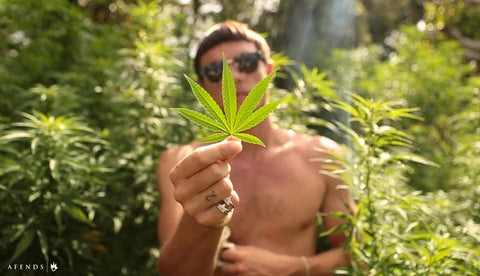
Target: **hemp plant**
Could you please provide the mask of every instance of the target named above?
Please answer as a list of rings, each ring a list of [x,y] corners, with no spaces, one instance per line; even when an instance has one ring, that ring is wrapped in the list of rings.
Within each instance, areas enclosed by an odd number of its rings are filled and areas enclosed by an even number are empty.
[[[394,125],[403,119],[420,119],[417,108],[406,108],[403,101],[389,101],[366,99],[353,93],[349,101],[337,100],[332,106],[347,113],[351,117],[348,125],[338,122],[337,126],[348,138],[349,143],[341,153],[329,152],[329,157],[313,159],[325,163],[323,173],[339,178],[346,185],[339,185],[337,189],[351,189],[356,205],[356,211],[345,214],[337,212],[326,214],[343,220],[345,223],[320,234],[321,238],[336,232],[344,232],[347,238],[344,246],[350,257],[350,266],[336,270],[337,274],[362,276],[372,275],[478,275],[480,265],[479,261],[478,238],[469,239],[478,236],[474,222],[467,227],[461,226],[465,234],[457,235],[459,227],[455,219],[450,219],[452,211],[472,206],[461,207],[448,199],[443,192],[424,194],[409,187],[407,175],[412,163],[434,166],[438,165],[413,153],[413,137]]]
[[[269,74],[254,87],[247,96],[237,111],[237,101],[235,85],[231,71],[225,58],[223,57],[222,84],[223,111],[210,94],[197,83],[185,74],[185,76],[196,98],[205,110],[207,114],[202,113],[185,108],[171,108],[194,123],[202,127],[214,132],[203,139],[202,142],[217,142],[232,136],[249,143],[265,146],[263,142],[258,137],[243,132],[254,127],[260,123],[282,102],[283,98],[279,100],[269,103],[257,109],[257,106],[264,96],[269,84],[275,73],[275,71]]]

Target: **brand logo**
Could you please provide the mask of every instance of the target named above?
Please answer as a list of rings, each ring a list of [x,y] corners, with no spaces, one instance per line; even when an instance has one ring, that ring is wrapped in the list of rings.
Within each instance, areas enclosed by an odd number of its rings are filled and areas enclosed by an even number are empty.
[[[45,269],[45,265],[43,264],[31,263],[33,264],[27,264],[19,263],[21,264],[14,263],[16,264],[10,264],[7,266],[7,270],[15,270],[28,271],[33,270],[31,271],[43,270]]]
[[[8,264],[6,268],[7,271],[38,271],[53,272],[57,271],[59,267],[57,263],[53,262],[49,264],[48,263],[44,264],[45,263],[18,263]]]
[[[53,261],[50,265],[50,268],[52,272],[55,272],[58,268],[57,264],[54,262]]]

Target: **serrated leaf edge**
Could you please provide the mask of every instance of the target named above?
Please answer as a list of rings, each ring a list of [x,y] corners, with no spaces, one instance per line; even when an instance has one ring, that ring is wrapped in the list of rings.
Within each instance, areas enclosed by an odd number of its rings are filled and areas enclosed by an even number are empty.
[[[220,124],[212,118],[202,113],[192,110],[184,108],[172,108],[170,109],[177,112],[181,115],[192,122],[196,124],[209,129],[212,130],[218,131],[218,130],[226,132],[227,131],[224,127],[224,126]]]
[[[236,119],[236,123],[233,129],[238,129],[243,122],[252,114],[257,106],[264,96],[268,87],[268,86],[276,71],[273,71],[263,79],[250,91],[240,107],[237,113]]]
[[[225,133],[221,132],[223,133],[215,133],[207,136],[202,139],[202,142],[210,142],[208,143],[218,142],[223,140],[230,136],[230,134]]]
[[[231,136],[233,136],[243,141],[250,143],[259,145],[265,147],[265,144],[257,137],[253,135],[246,133],[236,133]]]
[[[214,120],[223,125],[225,129],[229,129],[226,120],[225,116],[220,107],[209,93],[202,87],[192,79],[186,75],[185,76],[189,83],[193,93],[204,109]]]
[[[234,133],[239,133],[254,127],[263,121],[285,98],[286,97],[284,97],[279,100],[269,103],[261,107],[254,112],[247,118],[245,119],[241,125],[239,125],[237,129],[234,129]]]
[[[236,119],[237,109],[237,102],[235,82],[234,82],[232,73],[224,56],[223,57],[222,82],[222,97],[226,122],[228,127],[227,129],[231,131],[234,128]]]

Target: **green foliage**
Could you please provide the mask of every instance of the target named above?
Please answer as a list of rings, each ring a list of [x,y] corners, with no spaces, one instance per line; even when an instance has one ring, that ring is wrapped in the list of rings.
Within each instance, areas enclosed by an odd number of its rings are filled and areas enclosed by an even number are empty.
[[[463,144],[459,140],[459,116],[468,110],[479,110],[477,89],[469,77],[473,72],[474,68],[462,61],[462,50],[457,43],[438,37],[431,37],[426,33],[420,32],[413,27],[404,27],[401,31],[395,32],[387,41],[394,51],[386,53],[376,46],[368,48],[360,48],[354,51],[346,52],[338,52],[332,62],[333,69],[331,75],[335,81],[341,81],[338,76],[349,74],[355,79],[352,89],[362,95],[369,97],[388,99],[401,98],[405,100],[408,106],[419,107],[419,115],[424,120],[404,122],[403,129],[413,137],[415,152],[436,163],[440,167],[426,167],[419,164],[413,165],[409,173],[410,183],[413,187],[428,191],[439,189],[456,189],[456,181],[460,176],[456,174],[453,164],[457,149]],[[470,127],[469,131],[476,131]],[[381,62],[382,58],[386,61]]]
[[[474,67],[463,63],[461,49],[457,43],[446,40],[440,36],[430,36],[411,27],[404,27],[387,39],[390,52],[377,46],[362,47],[352,51],[337,51],[328,74],[336,82],[341,82],[346,75],[354,80],[352,89],[366,98],[382,99],[375,101],[360,101],[354,96],[351,108],[348,102],[339,105],[352,116],[352,128],[341,127],[350,138],[353,151],[346,148],[346,159],[342,163],[345,167],[337,171],[352,190],[358,203],[358,213],[346,218],[351,228],[349,235],[353,264],[347,273],[357,275],[475,275],[479,273],[480,253],[478,249],[479,240],[478,159],[479,123],[478,77],[473,76]],[[375,118],[381,117],[393,107],[403,110],[406,105],[415,107],[415,115],[422,120],[399,120],[403,115],[391,113],[389,117],[379,122]],[[389,102],[396,102],[401,105],[390,106]]]
[[[232,136],[249,143],[265,146],[263,142],[256,136],[242,132],[247,130],[261,123],[277,106],[283,100],[278,100],[264,105],[256,109],[260,102],[264,97],[268,86],[275,72],[272,72],[261,81],[250,91],[237,112],[237,97],[235,85],[231,71],[225,58],[223,59],[222,86],[223,112],[212,96],[193,80],[187,76],[186,77],[196,98],[210,116],[205,115],[196,111],[183,108],[173,108],[173,110],[178,112],[183,116],[193,122],[207,129],[220,132],[215,133],[208,136],[203,139],[204,142],[217,142]]]
[[[210,24],[212,13],[201,13],[200,8],[208,5],[194,0],[193,5],[171,1],[33,1],[0,0],[0,275],[17,275],[6,270],[7,263],[58,262],[60,275],[157,275],[156,259],[160,251],[156,235],[158,200],[155,184],[156,159],[166,147],[190,141],[202,130],[170,111],[171,105],[200,108],[193,94],[187,91],[192,81],[183,78],[183,74],[192,75],[189,48],[198,35],[195,30]],[[475,64],[464,64],[461,47],[439,35],[405,27],[385,39],[390,51],[377,46],[361,47],[352,51],[336,52],[332,59],[322,55],[322,64],[332,64],[326,71],[304,67],[294,68],[291,60],[281,55],[274,56],[277,66],[283,65],[276,78],[285,74],[293,79],[294,87],[286,87],[294,94],[277,106],[276,123],[304,132],[317,132],[337,138],[346,137],[344,167],[337,171],[352,190],[358,205],[358,214],[340,216],[349,223],[336,230],[348,229],[353,266],[346,272],[355,275],[479,275],[480,215],[479,157],[480,79],[475,74]],[[478,37],[476,10],[459,3],[440,2],[426,5],[426,24],[432,23],[439,29],[444,22],[451,22],[472,38]],[[271,6],[267,16],[260,16],[261,30],[270,30],[273,40],[286,36],[284,32],[295,30],[291,18],[298,17],[304,7],[280,0],[278,12]],[[254,21],[260,15],[251,16],[255,5],[242,5],[243,14],[234,11],[242,4],[219,1],[225,8],[224,19],[229,14]],[[224,121],[255,114],[253,103],[247,110],[235,114],[232,104]],[[288,90],[272,89],[275,97],[287,94]],[[350,96],[351,90],[364,97]],[[320,53],[312,42],[313,53]],[[30,270],[25,275],[38,274]],[[347,123],[351,115],[351,128]],[[409,120],[418,116],[422,120]]]
[[[0,242],[1,252],[1,259],[9,263],[16,261],[21,255],[23,260],[27,259],[40,261],[36,255],[39,251],[46,263],[51,257],[61,263],[72,265],[79,256],[88,257],[88,251],[103,247],[95,238],[94,219],[102,210],[99,202],[106,194],[106,180],[101,176],[112,171],[105,162],[105,157],[102,151],[106,144],[99,134],[83,124],[79,118],[55,117],[39,113],[32,115],[24,113],[24,121],[12,125],[11,129],[2,131],[0,138],[0,149],[4,154],[1,174],[2,178],[1,189],[7,191],[0,194],[0,201],[9,203],[1,205],[1,224],[2,233]],[[16,244],[13,256],[8,249],[12,244]]]
[[[332,120],[341,118],[341,114],[337,114],[331,103],[341,95],[338,91],[337,84],[329,80],[325,72],[321,72],[316,68],[309,69],[304,65],[300,65],[298,69],[292,66],[296,63],[282,54],[283,53],[279,53],[273,56],[274,63],[279,68],[275,80],[281,88],[272,89],[274,97],[279,97],[283,96],[285,100],[279,107],[275,113],[276,117],[276,123],[285,128],[292,129],[298,132],[308,133],[312,134],[317,133],[333,138],[337,141],[341,141],[342,137],[338,136],[338,132]]]
[[[116,2],[117,14],[128,14],[128,21],[98,21],[84,9],[68,1],[1,1],[1,19],[8,22],[0,32],[9,42],[0,45],[0,135],[2,139],[0,165],[1,213],[0,274],[4,275],[8,262],[21,263],[43,262],[48,259],[59,264],[59,273],[66,275],[157,275],[156,260],[159,252],[156,232],[158,200],[155,184],[156,157],[170,144],[182,143],[193,139],[193,129],[186,128],[183,121],[170,115],[168,107],[181,101],[189,103],[188,96],[184,96],[180,76],[187,71],[186,62],[177,59],[176,45],[182,42],[169,39],[175,27],[169,24],[174,13],[164,13],[168,6],[161,8],[156,3],[128,5]],[[32,24],[24,15],[38,17],[38,24]],[[24,43],[11,40],[18,36]]]
[[[424,195],[413,190],[406,183],[405,173],[411,161],[431,165],[422,158],[409,151],[412,137],[392,125],[403,118],[418,118],[411,109],[402,107],[400,102],[391,102],[367,100],[357,95],[353,95],[352,104],[339,101],[337,107],[349,114],[354,128],[340,124],[339,126],[350,139],[352,146],[346,147],[344,156],[332,153],[333,157],[327,164],[339,164],[326,167],[329,173],[341,178],[352,191],[357,203],[358,212],[349,215],[332,214],[345,220],[346,224],[333,231],[347,228],[348,241],[345,247],[351,255],[351,267],[342,271],[351,275],[477,275],[480,271],[480,251],[478,247],[479,241],[480,225],[475,223],[472,218],[465,216],[469,208],[469,204],[459,205],[446,194],[441,191]]]

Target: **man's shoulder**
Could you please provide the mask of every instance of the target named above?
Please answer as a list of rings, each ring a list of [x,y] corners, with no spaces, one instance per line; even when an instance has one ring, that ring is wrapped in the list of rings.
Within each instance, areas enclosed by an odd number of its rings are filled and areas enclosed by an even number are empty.
[[[327,137],[319,135],[315,135],[299,133],[295,133],[292,135],[290,135],[291,141],[295,146],[296,149],[307,150],[312,150],[331,151],[335,152],[339,151],[340,147],[338,143],[331,139]]]

